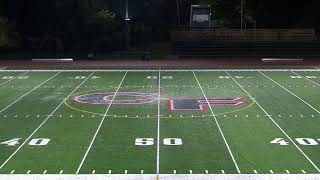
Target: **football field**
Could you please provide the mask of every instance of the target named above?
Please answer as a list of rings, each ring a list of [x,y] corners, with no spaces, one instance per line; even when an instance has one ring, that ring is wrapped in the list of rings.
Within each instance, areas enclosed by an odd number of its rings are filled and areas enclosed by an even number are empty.
[[[308,70],[167,70],[75,71],[68,70],[28,71],[0,70],[0,174],[315,174],[320,172],[320,97],[320,70]]]

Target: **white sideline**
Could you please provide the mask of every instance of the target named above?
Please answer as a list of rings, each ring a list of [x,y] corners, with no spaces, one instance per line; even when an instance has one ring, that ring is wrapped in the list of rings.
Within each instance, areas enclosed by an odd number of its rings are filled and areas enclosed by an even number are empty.
[[[269,114],[253,97],[245,88],[243,88],[239,82],[231,75],[227,72],[226,72],[231,79],[249,96],[259,107],[266,115],[280,130],[294,145],[300,152],[312,165],[319,173],[320,171],[320,170],[317,166],[302,150],[293,140],[280,126]]]
[[[0,169],[2,169],[11,158],[26,144],[37,131],[41,128],[54,113],[58,110],[60,106],[64,104],[65,99],[63,99],[61,103],[57,106],[43,122],[32,132],[18,148],[11,154],[9,158],[8,157],[4,163],[0,166]],[[91,77],[94,73],[92,73],[78,85],[66,98],[69,98],[79,87]],[[57,75],[60,73],[55,74]]]
[[[160,108],[161,94],[160,95],[161,91],[161,73],[159,69],[158,77],[159,81],[158,79],[158,108],[157,106],[158,110],[157,125],[157,158],[156,171],[158,175],[160,172],[160,113],[161,115],[160,110]]]
[[[18,75],[18,76],[15,77],[4,82],[0,84],[1,87],[2,85],[7,83],[18,78],[19,77],[20,77],[25,74],[29,72],[30,71],[27,71],[23,73]]]
[[[48,79],[43,82],[26,93],[24,94],[14,101],[0,111],[0,114],[7,109],[20,100],[24,97],[26,96],[38,88],[42,85],[44,84],[55,77],[62,72],[59,72],[55,74]]]
[[[215,115],[210,104],[206,95],[204,92],[202,87],[194,71],[193,74],[196,80],[203,95],[207,103],[207,105],[209,108],[213,117],[218,128],[221,135],[228,150],[234,164],[238,173],[240,174],[241,172],[235,159],[232,152],[226,139],[221,128]]]
[[[263,73],[259,71],[259,73],[263,75],[263,76],[267,78],[271,81],[276,84],[289,93],[297,98],[305,104],[311,108],[319,114],[320,114],[320,112],[315,108],[311,105],[295,94],[283,86],[277,82],[275,81],[271,78]]]
[[[269,72],[277,72],[298,71],[315,72],[319,72],[320,70],[319,68],[313,69],[310,68],[306,69],[296,69],[292,68],[278,69],[227,69],[223,68],[225,69],[162,69],[159,71],[164,72],[194,72],[192,71],[199,72],[223,72],[227,71],[234,72],[232,71],[239,72],[254,72],[258,71]],[[0,70],[0,72],[20,72],[24,71],[39,72],[157,72],[160,70],[156,69],[127,69],[123,68],[125,69],[46,69],[23,69],[9,70],[11,69]]]
[[[128,72],[126,72],[123,77],[116,90],[111,101],[108,106],[105,112],[103,117],[102,118],[100,123],[91,141],[90,145],[89,145],[85,154],[76,172],[76,174],[80,174],[79,173],[82,167],[84,162],[85,162],[87,156],[90,151],[93,144],[96,138],[96,136],[97,136],[104,121],[107,116],[107,114],[120,88]]]
[[[278,180],[318,180],[320,177],[320,175],[314,174],[160,174],[158,179],[161,180],[221,180]],[[26,175],[0,175],[0,180],[94,180],[153,180],[157,179],[156,174],[125,174],[127,175],[119,174],[109,174],[75,175],[56,175],[48,174],[44,175],[34,174],[30,174]]]

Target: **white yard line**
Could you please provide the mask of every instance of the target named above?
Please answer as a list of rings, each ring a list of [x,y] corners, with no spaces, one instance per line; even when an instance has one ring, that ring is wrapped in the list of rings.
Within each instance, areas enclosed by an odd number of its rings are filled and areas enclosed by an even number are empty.
[[[85,154],[83,157],[81,162],[76,172],[76,174],[79,174],[80,170],[82,167],[87,157],[87,156],[91,149],[97,136],[104,121],[107,116],[107,114],[116,96],[116,95],[120,88],[128,72],[125,72],[125,73],[115,92],[112,99],[107,108],[96,131],[92,139],[90,144],[89,145]]]
[[[297,98],[305,104],[311,108],[319,114],[320,114],[320,111],[319,111],[307,102],[292,92],[277,82],[275,81],[274,80],[263,73],[259,71],[259,73],[263,75],[264,77],[268,78],[268,79],[276,84],[289,93]]]
[[[11,154],[9,158],[7,158],[5,162],[4,161],[0,167],[1,170],[15,154],[25,145],[40,128],[45,124],[48,120],[60,107],[60,106],[64,104],[65,99],[63,99],[61,103],[57,106],[45,120],[32,132],[18,148]],[[92,73],[78,85],[66,98],[68,98],[85,82],[95,73]]]
[[[38,88],[42,85],[44,84],[55,77],[62,72],[59,72],[57,73],[51,77],[35,87],[26,93],[24,94],[14,101],[0,111],[0,114],[7,109],[20,100],[24,97],[26,96]]]
[[[161,73],[159,69],[158,82],[158,107],[157,124],[157,161],[156,161],[157,163],[156,167],[157,169],[156,170],[158,175],[160,172],[160,109],[161,93]]]
[[[299,76],[300,76],[306,80],[307,80],[319,86],[320,86],[320,84],[316,82],[311,80],[312,79],[307,78],[304,76],[297,73],[293,71],[290,71],[293,73]]]
[[[209,108],[214,119],[216,124],[223,139],[226,146],[231,157],[235,167],[236,167],[237,172],[240,174],[241,172],[235,159],[232,152],[226,139],[221,128],[215,115],[211,106],[205,93],[204,92],[204,91],[194,71],[193,74],[203,95],[207,103],[207,105]]]
[[[19,77],[20,77],[25,74],[29,72],[30,71],[27,71],[19,75],[14,78],[8,80],[0,84],[1,87],[2,85],[7,83],[18,78]]]
[[[243,88],[239,82],[231,75],[227,72],[226,72],[231,79],[249,96],[259,107],[266,115],[278,128],[290,141],[299,151],[312,165],[319,173],[320,171],[320,170],[317,166],[304,152],[295,142],[281,127],[272,117],[254,98],[247,90]]]

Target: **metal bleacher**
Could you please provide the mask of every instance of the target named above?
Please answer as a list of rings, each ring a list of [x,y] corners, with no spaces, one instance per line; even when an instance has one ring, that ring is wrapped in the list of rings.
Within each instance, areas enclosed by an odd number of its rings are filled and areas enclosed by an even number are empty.
[[[171,37],[173,48],[173,53],[179,56],[255,56],[286,56],[284,57],[293,56],[320,56],[320,44],[316,39],[315,31],[312,29],[258,29],[254,30],[254,29],[247,30],[233,29],[189,29],[187,30],[179,30],[172,33]]]

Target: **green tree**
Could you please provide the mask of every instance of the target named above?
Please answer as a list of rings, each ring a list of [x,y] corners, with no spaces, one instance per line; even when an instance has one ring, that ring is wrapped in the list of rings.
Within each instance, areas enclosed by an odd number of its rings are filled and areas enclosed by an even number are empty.
[[[20,36],[18,32],[11,26],[10,26],[8,22],[8,18],[4,17],[0,17],[0,47],[4,47],[8,48],[19,47],[20,45]]]

